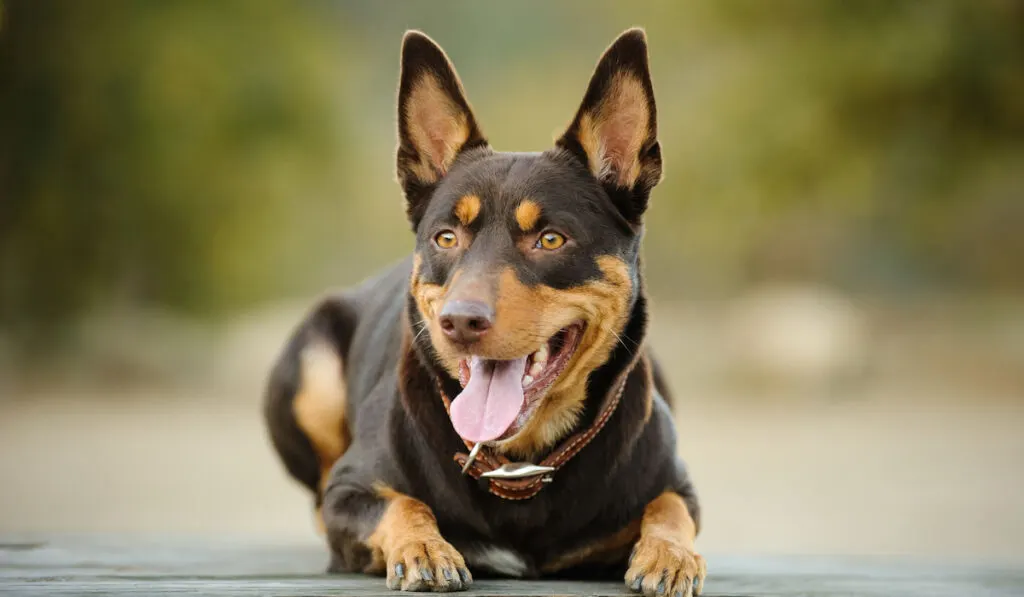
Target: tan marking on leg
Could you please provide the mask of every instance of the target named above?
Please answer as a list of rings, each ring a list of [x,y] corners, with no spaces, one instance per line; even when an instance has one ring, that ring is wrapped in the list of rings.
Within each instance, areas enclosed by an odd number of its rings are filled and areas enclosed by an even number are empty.
[[[300,388],[292,404],[293,413],[299,427],[309,440],[318,458],[321,473],[319,483],[321,493],[327,481],[331,467],[351,444],[351,434],[345,419],[346,401],[345,381],[341,359],[334,349],[323,340],[317,339],[304,348],[300,356]]]
[[[525,199],[520,202],[515,211],[515,217],[519,227],[523,232],[527,232],[533,229],[536,225],[540,217],[542,211],[540,205],[536,202],[530,199]]]
[[[321,505],[316,508],[314,519],[317,534],[326,537],[327,532],[326,525],[323,515],[323,506]],[[323,483],[321,483],[321,492],[323,488]]]
[[[481,201],[479,197],[475,195],[467,195],[462,197],[456,202],[454,210],[455,215],[463,226],[468,226],[476,219],[479,214],[481,206]]]
[[[701,592],[706,574],[706,564],[703,557],[695,552],[694,544],[697,528],[684,500],[675,492],[665,492],[650,502],[645,509],[641,524],[640,539],[637,544],[624,581],[631,589],[649,594],[662,593],[669,595],[680,593],[686,597],[697,595]]]
[[[641,522],[637,520],[609,536],[599,539],[589,544],[575,548],[556,557],[542,566],[541,571],[545,573],[553,573],[584,564],[613,564],[623,560],[639,537]]]
[[[386,562],[387,584],[390,589],[417,590],[431,589],[437,591],[463,588],[473,581],[462,555],[441,536],[434,514],[426,504],[385,485],[377,484],[374,488],[379,496],[387,503],[377,527],[366,541],[374,553],[373,559]]]

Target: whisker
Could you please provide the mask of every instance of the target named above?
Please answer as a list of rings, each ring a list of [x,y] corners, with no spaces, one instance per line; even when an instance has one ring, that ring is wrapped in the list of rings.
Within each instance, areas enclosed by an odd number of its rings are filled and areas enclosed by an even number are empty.
[[[415,322],[414,327],[418,325],[420,328],[418,332],[413,336],[412,342],[415,343],[423,333],[428,330],[428,326],[427,326],[426,322]]]
[[[608,326],[601,326],[601,329],[612,334],[623,347],[631,354],[633,353],[633,349],[638,348],[639,344],[634,341],[630,340],[634,346],[632,348],[626,344],[624,337],[618,333],[612,328]]]

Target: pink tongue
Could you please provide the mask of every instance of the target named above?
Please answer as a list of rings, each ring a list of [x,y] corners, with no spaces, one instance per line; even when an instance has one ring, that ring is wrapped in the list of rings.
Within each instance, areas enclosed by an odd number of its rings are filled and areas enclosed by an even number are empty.
[[[513,424],[522,408],[524,401],[522,381],[526,365],[526,357],[509,361],[484,360],[473,356],[470,362],[471,375],[468,383],[461,393],[451,402],[450,415],[455,429],[462,438],[474,442],[485,442],[499,437]]]

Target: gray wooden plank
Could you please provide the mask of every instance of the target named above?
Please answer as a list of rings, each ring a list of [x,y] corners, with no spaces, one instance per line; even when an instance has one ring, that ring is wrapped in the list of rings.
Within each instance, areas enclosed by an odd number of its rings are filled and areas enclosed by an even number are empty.
[[[327,555],[323,547],[316,544],[270,544],[254,540],[211,538],[107,537],[30,537],[0,536],[0,595],[207,595],[228,597],[256,595],[291,597],[314,595],[396,595],[385,588],[382,579],[357,575],[330,576],[322,574]],[[905,596],[909,597],[978,596],[1024,596],[1024,572],[1017,562],[940,564],[890,558],[783,557],[708,556],[711,573],[704,594],[713,597],[742,596]],[[460,595],[533,597],[544,595],[568,595],[619,596],[628,594],[623,583],[507,580],[476,580],[473,590]]]
[[[321,579],[283,577],[259,579],[182,579],[178,580],[122,579],[92,579],[85,581],[48,582],[44,585],[37,583],[15,583],[0,586],[0,594],[7,590],[11,595],[100,595],[107,596],[136,595],[165,595],[198,594],[220,597],[262,596],[297,597],[331,595],[360,597],[401,594],[386,590],[382,580],[359,577],[333,577]],[[616,583],[545,582],[535,581],[480,581],[474,584],[474,590],[459,594],[466,596],[499,596],[533,597],[557,595],[590,595],[601,597],[627,595]]]

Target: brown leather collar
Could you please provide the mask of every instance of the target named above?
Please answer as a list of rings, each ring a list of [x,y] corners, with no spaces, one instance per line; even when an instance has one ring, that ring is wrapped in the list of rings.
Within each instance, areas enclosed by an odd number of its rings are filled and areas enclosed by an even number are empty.
[[[620,402],[628,377],[636,367],[638,359],[634,358],[625,371],[621,373],[604,399],[597,417],[589,427],[572,435],[565,440],[539,464],[556,469],[555,471],[518,479],[487,479],[489,492],[504,499],[513,500],[524,500],[534,497],[545,485],[553,480],[552,475],[562,466],[583,449],[598,433],[608,421]],[[503,455],[495,453],[487,447],[482,447],[466,472],[476,479],[480,479],[482,474],[496,469],[512,462]],[[457,452],[453,458],[460,468],[464,466],[469,457],[467,453]],[[446,409],[450,413],[450,400],[438,381],[438,389]],[[469,441],[463,440],[467,448],[471,450],[475,444]]]

